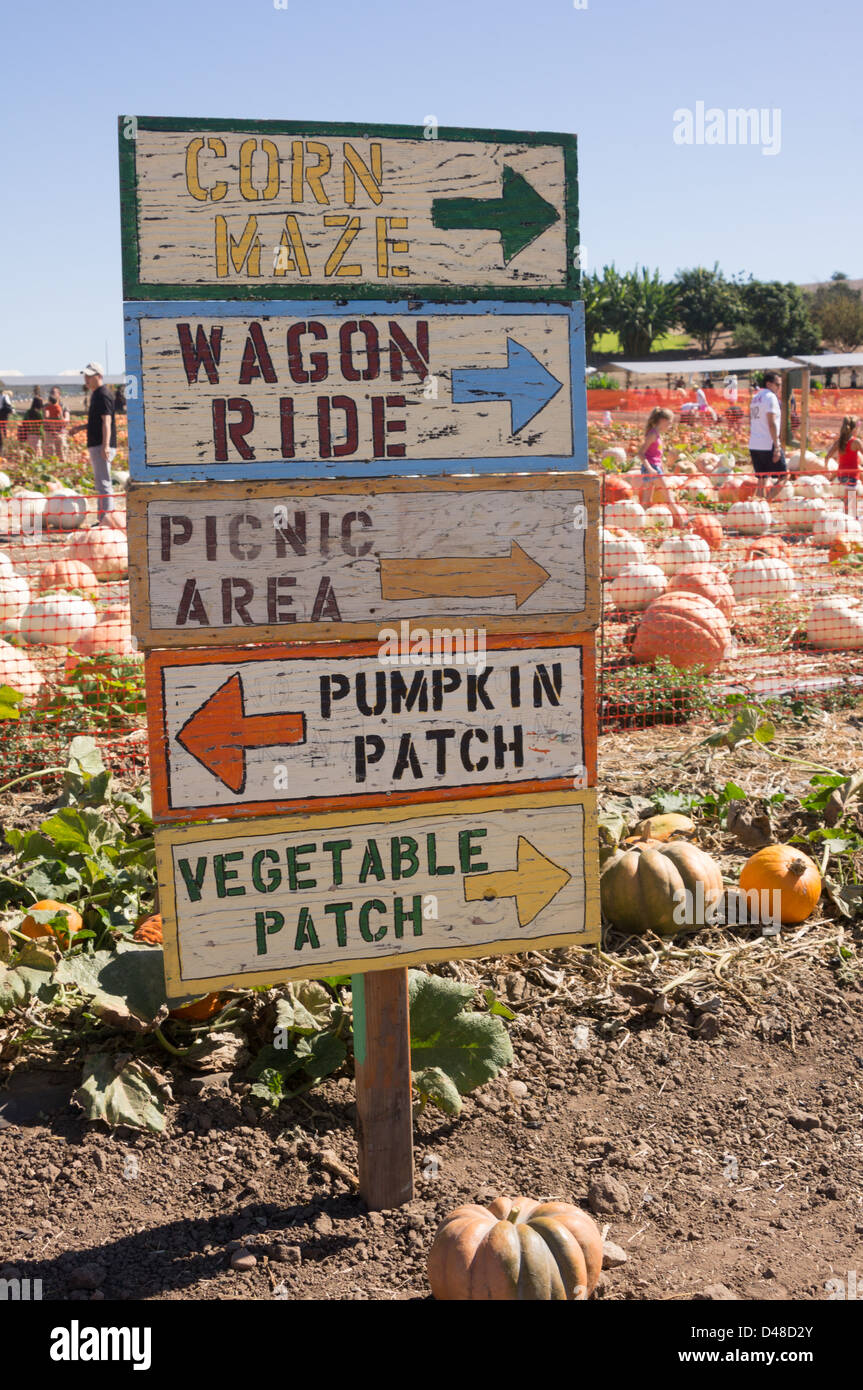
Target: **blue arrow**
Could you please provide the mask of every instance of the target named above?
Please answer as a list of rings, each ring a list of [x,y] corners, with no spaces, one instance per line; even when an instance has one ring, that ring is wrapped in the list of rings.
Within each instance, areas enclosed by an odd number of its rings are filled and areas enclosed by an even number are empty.
[[[454,405],[482,401],[507,400],[511,403],[511,435],[515,435],[547,405],[563,386],[536,358],[527,348],[508,337],[507,342],[507,366],[494,368],[454,369],[452,373],[452,397]]]

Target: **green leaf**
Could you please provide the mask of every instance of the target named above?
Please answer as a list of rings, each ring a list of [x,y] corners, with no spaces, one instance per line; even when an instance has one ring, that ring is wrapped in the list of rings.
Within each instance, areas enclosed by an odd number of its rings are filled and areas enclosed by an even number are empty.
[[[461,1111],[462,1104],[458,1089],[449,1076],[437,1067],[428,1067],[413,1073],[412,1079],[423,1102],[430,1101],[446,1114],[457,1118]]]
[[[86,777],[92,777],[104,772],[104,765],[98,745],[93,738],[86,736],[78,736],[72,739],[69,749],[67,771]]]
[[[285,1097],[283,1074],[276,1069],[269,1068],[262,1071],[257,1082],[250,1087],[249,1094],[263,1103],[276,1108]]]
[[[504,1018],[510,1021],[514,1020],[516,1015],[512,1010],[498,1000],[491,989],[484,990],[484,998],[490,1013]]]
[[[418,970],[409,970],[409,1004],[411,1033],[419,1038],[436,1035],[446,1024],[457,1016],[474,996],[475,990],[472,985],[447,979]]]
[[[0,1018],[15,1008],[24,1006],[28,1002],[31,992],[29,983],[26,977],[15,968],[10,968],[0,963]]]
[[[303,1066],[306,1073],[312,1080],[318,1081],[335,1072],[345,1060],[347,1050],[344,1041],[331,1032],[324,1032],[314,1037],[311,1042],[309,1055],[304,1059]]]
[[[134,1016],[148,1024],[156,1020],[166,1002],[163,953],[158,947],[132,942],[119,942],[114,950],[97,951],[90,955],[81,954],[65,957],[57,967],[55,978],[62,983],[75,985],[87,997],[93,999],[108,997],[108,1001],[103,1007],[110,1012],[112,1000],[119,999]]]
[[[289,983],[286,987],[286,996],[278,1001],[276,1012],[276,1026],[301,1035],[318,1033],[327,1027],[330,1021],[334,1000],[325,986],[316,981],[307,980],[296,983]]]
[[[776,731],[775,725],[769,721],[764,721],[758,725],[753,734],[754,741],[762,745],[770,743],[775,739]]]
[[[164,1110],[168,1095],[163,1084],[151,1069],[138,1060],[127,1060],[118,1066],[116,1056],[103,1053],[91,1053],[85,1058],[83,1082],[72,1097],[83,1109],[88,1120],[102,1120],[112,1127],[122,1124],[159,1133],[165,1130]]]
[[[747,793],[739,785],[731,781],[727,781],[723,789],[723,795],[726,800],[747,800]]]
[[[18,707],[24,700],[24,695],[5,684],[0,686],[0,719],[7,719],[16,720],[20,718],[20,711]]]

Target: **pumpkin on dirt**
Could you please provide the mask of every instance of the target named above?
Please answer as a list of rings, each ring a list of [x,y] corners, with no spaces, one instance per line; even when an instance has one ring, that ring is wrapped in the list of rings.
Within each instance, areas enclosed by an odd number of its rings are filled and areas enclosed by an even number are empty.
[[[731,651],[732,639],[727,620],[718,607],[700,594],[674,590],[657,598],[649,606],[637,629],[631,651],[635,662],[650,663],[661,657],[667,658],[676,669],[699,666],[708,672],[714,670]]]
[[[57,589],[66,590],[76,590],[86,592],[98,592],[98,581],[93,571],[83,560],[62,557],[45,564],[39,574],[37,581],[37,589],[41,592]]]
[[[603,505],[634,497],[631,483],[619,474],[609,473],[602,477],[602,501]]]
[[[740,887],[745,893],[766,891],[779,894],[781,921],[786,924],[796,924],[808,919],[820,900],[822,885],[820,873],[814,862],[795,847],[780,844],[768,846],[758,851],[748,859],[741,872]]]
[[[715,552],[721,550],[723,542],[723,531],[721,523],[718,517],[708,514],[697,514],[691,519],[690,528],[694,534],[706,541],[710,550]]]
[[[636,835],[631,837],[631,841],[641,843],[648,841],[668,841],[676,834],[693,834],[696,828],[694,822],[683,814],[673,813],[659,813],[639,822],[636,828]]]
[[[486,1207],[475,1204],[461,1206],[448,1215],[437,1231],[428,1259],[428,1276],[434,1298],[443,1301],[583,1301],[591,1294],[599,1279],[603,1251],[600,1231],[591,1216],[572,1205],[557,1201],[540,1202],[533,1199],[498,1197]]]
[[[644,841],[614,855],[605,865],[600,878],[601,903],[603,915],[619,930],[640,934],[649,930],[661,935],[672,935],[685,928],[701,927],[708,923],[724,892],[721,872],[715,861],[697,846],[686,841],[657,842]]]
[[[139,921],[132,935],[133,940],[153,945],[163,945],[163,930],[161,914],[155,913],[147,916]]]
[[[790,564],[791,556],[789,548],[782,538],[778,536],[764,536],[747,547],[744,557],[745,562],[759,559],[770,558],[780,559]]]
[[[676,572],[670,581],[667,593],[678,592],[689,592],[706,599],[717,607],[729,623],[733,623],[736,607],[734,595],[726,573],[715,565],[694,563],[687,565]]]
[[[52,912],[56,914],[63,913],[67,922],[66,932],[61,927],[59,934],[50,923],[38,922],[29,914],[25,917],[19,929],[25,935],[33,939],[48,936],[57,937],[62,943],[68,943],[69,939],[83,928],[82,916],[68,904],[54,900],[40,900],[31,907],[30,912]]]
[[[863,552],[863,540],[848,534],[839,534],[834,537],[830,545],[828,556],[828,563],[837,563],[857,553]]]

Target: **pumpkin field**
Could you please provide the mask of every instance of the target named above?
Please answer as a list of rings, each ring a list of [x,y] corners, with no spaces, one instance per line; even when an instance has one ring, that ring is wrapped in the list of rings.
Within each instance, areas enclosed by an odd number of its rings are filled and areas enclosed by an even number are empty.
[[[95,503],[80,450],[65,465],[13,452],[0,505],[0,572],[3,859],[0,865],[0,1187],[6,1215],[0,1277],[41,1279],[51,1298],[80,1300],[473,1298],[816,1299],[853,1264],[863,1225],[859,1127],[862,1043],[863,801],[859,754],[863,665],[863,530],[824,459],[820,438],[770,501],[760,499],[739,436],[721,427],[680,443],[662,503],[646,497],[633,462],[636,426],[591,427],[591,468],[603,478],[603,607],[598,678],[602,944],[427,966],[410,974],[417,1195],[405,1208],[369,1213],[358,1196],[351,977],[166,999],[144,732],[143,674],[130,627],[122,454],[112,526],[94,529]],[[527,1251],[514,1284],[512,1250]]]

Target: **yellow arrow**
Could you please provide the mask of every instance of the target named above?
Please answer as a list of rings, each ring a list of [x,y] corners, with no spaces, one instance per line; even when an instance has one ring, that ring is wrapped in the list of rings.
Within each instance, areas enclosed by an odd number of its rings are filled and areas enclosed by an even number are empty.
[[[569,881],[571,875],[540,852],[524,837],[519,836],[517,850],[517,868],[468,876],[464,880],[465,900],[469,902],[502,898],[515,898],[519,925],[523,927],[529,925]]]
[[[408,559],[380,558],[382,599],[396,601],[436,597],[471,597],[482,598],[514,595],[518,608],[549,579],[549,573],[513,540],[509,556],[489,557],[451,557],[431,559],[414,558]]]

